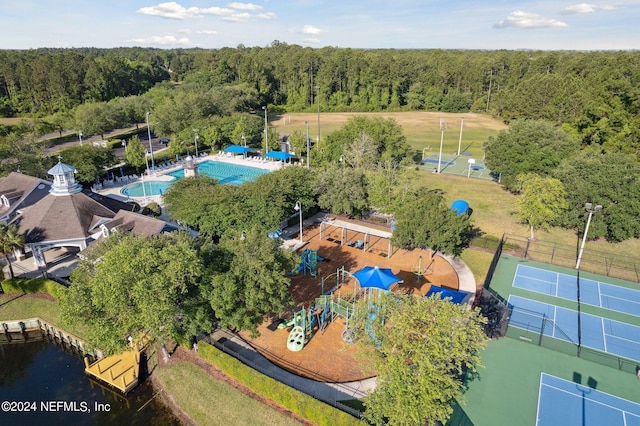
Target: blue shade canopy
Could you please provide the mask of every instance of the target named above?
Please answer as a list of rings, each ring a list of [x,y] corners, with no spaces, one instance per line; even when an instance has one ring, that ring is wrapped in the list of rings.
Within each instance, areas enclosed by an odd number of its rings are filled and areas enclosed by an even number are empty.
[[[394,284],[403,281],[395,275],[390,268],[385,268],[366,266],[365,267],[353,274],[353,276],[359,281],[361,288],[375,288],[387,290]]]
[[[467,201],[463,200],[456,200],[452,203],[451,208],[452,210],[456,211],[456,212],[458,216],[468,213],[469,207],[469,205]]]
[[[238,145],[232,145],[224,149],[224,152],[229,152],[234,153],[245,154],[250,151],[251,151],[251,148]]]
[[[430,297],[437,294],[442,299],[450,298],[452,303],[461,304],[465,298],[469,293],[457,291],[440,287],[433,285],[431,286],[425,297]]]
[[[285,152],[279,151],[271,151],[265,154],[264,153],[264,157],[274,158],[280,160],[285,161],[290,158],[294,156],[293,154]]]

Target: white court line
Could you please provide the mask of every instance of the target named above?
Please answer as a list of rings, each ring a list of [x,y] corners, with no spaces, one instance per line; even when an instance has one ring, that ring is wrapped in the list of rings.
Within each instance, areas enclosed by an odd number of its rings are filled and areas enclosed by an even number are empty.
[[[601,322],[602,328],[603,338],[604,350],[607,354],[608,353],[607,348],[607,336],[608,336],[605,330],[604,322],[604,318],[601,318]]]
[[[634,414],[622,409],[596,400],[588,397],[588,393],[585,392],[584,399],[600,405],[606,407],[613,409],[622,413],[627,413]],[[554,386],[547,384],[542,384],[541,382],[541,386],[544,386],[548,388],[556,390],[575,397],[579,398],[583,398],[583,396],[564,389],[558,388]],[[619,399],[624,400],[624,399],[611,394],[606,394]],[[625,400],[625,401],[638,405],[638,404],[632,401]],[[578,384],[575,385],[578,386]]]
[[[559,297],[558,294],[560,283],[559,278],[560,274],[558,273],[556,273],[556,288],[555,297]]]
[[[603,308],[602,296],[602,292],[600,286],[601,282],[598,281],[597,284],[598,295],[599,303],[599,307]]]
[[[544,372],[541,372],[541,375],[539,385],[539,394],[537,403],[536,420],[536,425],[538,425],[540,412],[540,403],[542,395],[543,378],[545,374]]]

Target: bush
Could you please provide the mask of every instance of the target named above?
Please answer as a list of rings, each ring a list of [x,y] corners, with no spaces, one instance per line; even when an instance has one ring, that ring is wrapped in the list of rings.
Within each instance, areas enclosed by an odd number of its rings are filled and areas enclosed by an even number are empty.
[[[142,209],[142,214],[154,217],[158,217],[162,214],[162,210],[160,205],[159,204],[155,202],[151,202]]]
[[[59,295],[65,288],[64,286],[55,281],[44,278],[28,279],[14,278],[3,281],[1,285],[4,293],[11,294],[23,294],[27,293],[31,294],[36,293],[47,293],[57,299]]]
[[[198,341],[198,353],[200,357],[208,361],[255,392],[271,400],[310,421],[319,425],[349,425],[362,424],[359,420],[350,415],[260,373],[252,369],[236,359],[220,351],[204,341]]]

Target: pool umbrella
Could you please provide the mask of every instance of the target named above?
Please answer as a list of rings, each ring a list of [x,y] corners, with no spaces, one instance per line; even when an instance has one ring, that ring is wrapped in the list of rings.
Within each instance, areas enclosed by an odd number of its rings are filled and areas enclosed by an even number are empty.
[[[389,290],[392,285],[403,281],[394,274],[390,268],[385,268],[366,266],[352,275],[359,281],[361,288],[376,288],[385,290]]]

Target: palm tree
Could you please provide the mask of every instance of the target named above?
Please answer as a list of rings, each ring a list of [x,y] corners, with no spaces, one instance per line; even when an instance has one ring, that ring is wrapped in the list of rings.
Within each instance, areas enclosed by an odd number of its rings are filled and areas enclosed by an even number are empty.
[[[9,256],[14,251],[23,247],[25,239],[23,235],[19,233],[18,228],[14,225],[0,225],[0,254],[2,254],[9,267],[10,274],[11,278],[14,278],[14,273]]]

